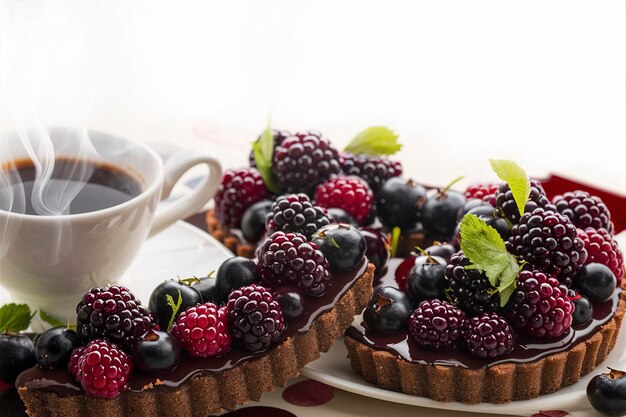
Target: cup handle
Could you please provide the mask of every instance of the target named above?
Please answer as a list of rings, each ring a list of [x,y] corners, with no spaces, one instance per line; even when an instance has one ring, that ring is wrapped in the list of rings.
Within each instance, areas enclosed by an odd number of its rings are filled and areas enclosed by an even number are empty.
[[[203,164],[208,166],[209,172],[198,187],[189,194],[166,206],[158,208],[148,238],[156,235],[177,221],[195,214],[212,198],[218,188],[222,173],[221,165],[208,151],[195,149],[182,151],[169,158],[165,164],[164,183],[161,197],[162,201],[169,196],[174,186],[178,181],[188,170],[197,165]]]

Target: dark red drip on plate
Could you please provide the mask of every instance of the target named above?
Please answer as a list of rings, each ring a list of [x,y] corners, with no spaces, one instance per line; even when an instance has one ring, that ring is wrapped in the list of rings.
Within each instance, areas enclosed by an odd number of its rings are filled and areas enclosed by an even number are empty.
[[[280,340],[266,351],[254,353],[242,349],[234,345],[230,352],[224,356],[203,359],[184,357],[176,369],[166,374],[152,375],[137,373],[133,374],[129,382],[130,391],[142,391],[145,387],[154,386],[159,389],[176,388],[192,377],[204,373],[217,373],[269,353],[277,346],[285,340],[301,333],[306,333],[317,318],[334,307],[342,296],[349,290],[357,279],[366,271],[369,262],[365,257],[353,271],[345,273],[333,273],[332,283],[322,297],[305,297],[305,312],[300,316],[287,322],[287,328]],[[76,395],[82,392],[77,381],[65,370],[50,371],[35,367],[20,373],[16,382],[16,387],[25,387],[29,389],[39,389],[51,391],[63,396]]]
[[[360,318],[346,331],[346,335],[376,350],[381,350],[389,352],[411,362],[425,364],[452,366],[473,369],[478,369],[504,363],[528,363],[552,354],[564,351],[574,344],[587,339],[594,335],[602,325],[608,322],[615,314],[622,290],[618,289],[614,294],[612,299],[604,303],[597,303],[593,304],[594,312],[592,320],[586,324],[572,327],[568,334],[558,339],[542,340],[527,337],[521,333],[517,333],[517,343],[515,349],[509,354],[490,360],[476,358],[461,348],[448,352],[436,352],[423,349],[416,344],[406,332],[391,336],[382,336],[368,330]],[[389,264],[387,274],[375,281],[375,289],[387,286],[398,287],[395,275],[395,271],[402,260],[398,259],[392,259]]]

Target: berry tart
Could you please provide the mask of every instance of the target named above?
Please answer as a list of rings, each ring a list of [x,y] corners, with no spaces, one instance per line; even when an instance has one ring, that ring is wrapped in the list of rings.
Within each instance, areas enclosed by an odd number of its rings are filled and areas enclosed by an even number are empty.
[[[277,208],[299,206],[306,221],[292,231],[293,222],[283,222],[277,213],[272,220],[272,232],[262,241],[256,258],[232,257],[220,266],[215,277],[165,281],[154,289],[146,307],[126,288],[119,286],[95,288],[84,295],[77,306],[76,329],[56,327],[39,336],[35,347],[24,350],[25,366],[37,365],[21,372],[14,383],[31,417],[64,416],[205,416],[231,409],[249,400],[258,401],[262,395],[298,375],[301,368],[329,349],[337,337],[341,336],[371,298],[374,267],[366,258],[366,239],[355,227],[345,224],[331,224],[304,200],[305,195],[294,194],[276,201]],[[229,215],[241,212],[234,208]]]
[[[406,195],[411,204],[393,204],[386,208],[379,198],[378,213],[386,227],[411,227],[416,219],[422,222],[425,232],[423,241],[411,242],[426,247],[435,239],[440,241],[425,249],[415,248],[416,254],[390,261],[385,273],[375,281],[374,296],[363,313],[346,332],[344,340],[353,369],[365,379],[383,388],[442,401],[502,403],[535,398],[574,383],[606,359],[615,344],[626,307],[626,294],[622,291],[624,270],[622,254],[614,238],[610,212],[600,199],[583,191],[574,191],[549,199],[539,181],[528,179],[523,170],[512,161],[492,160],[490,164],[503,183],[470,186],[464,194],[443,190],[427,199],[416,185],[398,178],[391,179],[382,185],[383,198],[394,200],[395,193]]]
[[[398,151],[402,146],[397,142],[398,136],[385,127],[371,127],[358,134],[341,153],[325,136],[315,131],[290,132],[268,128],[255,142],[249,158],[249,167],[225,171],[215,198],[215,208],[207,212],[206,220],[209,232],[237,255],[250,258],[255,257],[255,249],[266,236],[276,230],[301,232],[307,237],[321,226],[334,222],[348,223],[357,226],[366,226],[375,220],[376,197],[386,180],[402,175],[402,167],[399,162],[390,160],[388,156]]]

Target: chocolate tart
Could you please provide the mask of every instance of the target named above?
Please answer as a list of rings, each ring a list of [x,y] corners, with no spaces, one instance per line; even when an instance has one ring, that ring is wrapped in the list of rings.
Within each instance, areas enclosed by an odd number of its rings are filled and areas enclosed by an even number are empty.
[[[346,332],[344,340],[353,370],[366,380],[385,389],[402,392],[411,395],[420,396],[443,402],[455,401],[470,404],[483,402],[498,403],[530,399],[554,392],[577,381],[605,360],[615,345],[626,308],[626,291],[619,287],[607,303],[595,303],[593,319],[585,325],[573,326],[568,335],[556,340],[540,341],[517,336],[519,343],[511,353],[491,360],[479,359],[462,350],[447,352],[433,352],[422,349],[405,333],[397,336],[381,336],[368,331],[359,316]],[[394,274],[396,263],[376,285],[378,287],[395,286]]]
[[[281,340],[264,352],[252,353],[235,347],[227,354],[220,357],[201,359],[184,358],[175,370],[167,374],[150,377],[136,372],[129,381],[130,390],[113,399],[100,399],[86,395],[67,371],[50,371],[35,367],[21,373],[16,382],[16,386],[30,417],[51,417],[62,416],[75,417],[94,416],[113,417],[132,416],[205,417],[210,414],[232,409],[249,400],[258,401],[263,393],[273,391],[275,386],[284,386],[289,379],[297,376],[302,368],[328,350],[337,337],[341,336],[352,322],[355,315],[360,313],[372,297],[372,285],[375,267],[364,258],[354,270],[347,273],[333,274],[333,283],[322,297],[307,299],[305,311],[301,316],[290,320]]]
[[[206,212],[206,223],[208,228],[208,232],[236,255],[252,259],[255,255],[256,245],[248,242],[246,240],[239,229],[230,229],[220,223],[213,209]]]

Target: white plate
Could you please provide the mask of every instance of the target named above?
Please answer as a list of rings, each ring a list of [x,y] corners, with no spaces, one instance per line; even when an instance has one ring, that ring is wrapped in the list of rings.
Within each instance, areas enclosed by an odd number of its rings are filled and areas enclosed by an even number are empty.
[[[586,387],[590,379],[597,374],[604,371],[608,366],[618,369],[626,369],[626,332],[623,328],[618,338],[617,343],[607,360],[598,366],[595,370],[575,384],[548,395],[541,396],[533,400],[517,401],[501,405],[484,403],[473,405],[469,405],[456,402],[444,403],[429,399],[383,389],[364,380],[353,371],[347,358],[347,351],[342,341],[335,343],[329,351],[316,361],[308,365],[302,370],[301,374],[307,377],[350,392],[382,400],[409,405],[457,411],[494,414],[509,414],[530,416],[541,410],[561,410],[570,411],[589,409],[590,405],[586,397]],[[626,248],[626,231],[616,237],[621,248]]]

